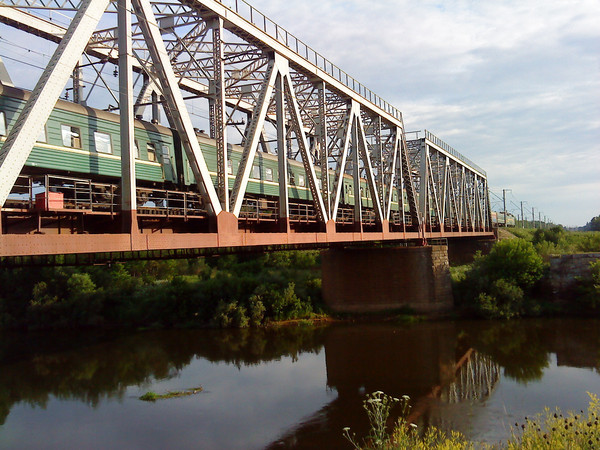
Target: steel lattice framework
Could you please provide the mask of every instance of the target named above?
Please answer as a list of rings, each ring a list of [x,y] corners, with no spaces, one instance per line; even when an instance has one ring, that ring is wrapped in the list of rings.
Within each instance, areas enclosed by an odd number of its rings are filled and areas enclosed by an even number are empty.
[[[244,1],[189,0],[171,1],[130,0],[0,0],[0,21],[58,44],[55,52],[39,80],[24,111],[10,131],[0,153],[0,206],[4,204],[55,102],[70,82],[74,101],[89,104],[99,86],[109,90],[110,109],[119,111],[121,117],[122,183],[121,212],[136,212],[134,163],[133,118],[151,105],[154,120],[163,116],[178,133],[209,215],[239,218],[255,156],[259,150],[277,155],[279,167],[278,217],[284,222],[289,216],[287,165],[290,160],[302,161],[318,221],[331,233],[341,213],[342,181],[345,174],[354,177],[354,198],[361,198],[359,179],[365,180],[373,206],[369,213],[383,234],[390,232],[389,223],[393,221],[392,198],[397,198],[413,229],[422,238],[441,236],[448,232],[490,234],[491,228],[486,173],[429,132],[417,140],[406,141],[402,113]],[[217,148],[217,181],[212,180],[196,135],[188,101],[199,99],[208,103],[208,131]],[[241,164],[235,173],[227,173],[228,144],[239,144],[243,149]],[[361,202],[355,202],[353,216],[359,226],[365,212]],[[118,69],[119,89],[109,88],[115,65]],[[317,178],[314,167],[330,170],[334,177]],[[81,77],[84,69],[88,80],[84,96]],[[66,23],[62,26],[55,18],[57,13]],[[228,189],[230,178],[234,179],[232,190]]]

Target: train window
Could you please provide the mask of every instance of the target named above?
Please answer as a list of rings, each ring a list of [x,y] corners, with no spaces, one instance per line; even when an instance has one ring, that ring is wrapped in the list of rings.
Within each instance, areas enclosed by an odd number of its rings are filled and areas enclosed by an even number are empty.
[[[112,154],[112,148],[111,137],[109,134],[97,131],[94,131],[94,138],[95,148],[98,153],[105,153]]]
[[[44,125],[41,130],[36,141],[38,142],[47,143],[46,130],[46,125]]]
[[[0,111],[0,136],[5,136],[6,134],[6,126],[5,113],[2,111]]]
[[[298,186],[303,187],[305,186],[305,176],[301,174],[299,174],[298,177]]]
[[[170,150],[169,146],[165,145],[162,145],[162,150],[163,164],[170,164]]]
[[[252,178],[256,179],[260,179],[260,167],[257,165],[253,165],[252,168]]]
[[[62,124],[61,127],[62,142],[65,147],[78,148],[78,149],[82,148],[81,145],[81,133],[79,128],[73,126]]]
[[[148,157],[148,161],[156,161],[156,148],[154,143],[150,142],[148,142],[146,148]]]
[[[265,180],[268,181],[273,181],[273,169],[271,168],[265,168]]]
[[[228,159],[227,162],[227,173],[230,175],[234,174],[233,173],[233,161],[230,159]]]

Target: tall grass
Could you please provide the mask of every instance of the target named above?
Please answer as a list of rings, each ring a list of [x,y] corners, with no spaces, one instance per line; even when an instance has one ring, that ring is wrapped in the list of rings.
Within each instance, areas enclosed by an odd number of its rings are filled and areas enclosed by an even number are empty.
[[[371,427],[370,435],[360,441],[347,427],[342,433],[355,449],[407,450],[411,449],[424,450],[429,449],[448,450],[479,449],[538,450],[552,450],[559,449],[588,450],[600,448],[600,401],[596,395],[590,393],[590,403],[586,411],[562,413],[559,409],[552,411],[548,409],[533,418],[525,418],[522,424],[516,423],[512,431],[512,436],[505,442],[492,445],[470,441],[463,435],[457,432],[446,433],[434,427],[429,427],[424,431],[419,431],[417,427],[405,421],[409,409],[408,405],[381,392],[377,392],[367,396],[364,407],[368,415]],[[385,424],[390,412],[390,408],[398,403],[402,409],[399,420],[391,433],[385,432]],[[376,410],[380,414],[373,414]]]

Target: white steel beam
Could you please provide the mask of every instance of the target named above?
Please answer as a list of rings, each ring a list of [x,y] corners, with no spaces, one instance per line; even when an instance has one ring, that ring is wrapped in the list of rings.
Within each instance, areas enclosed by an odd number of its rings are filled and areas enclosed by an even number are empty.
[[[269,63],[267,72],[260,95],[250,122],[247,128],[247,132],[242,155],[233,188],[231,198],[231,204],[230,211],[237,217],[239,217],[243,200],[260,137],[262,132],[268,108],[273,92],[276,77],[279,72],[278,66],[280,57],[277,54]]]
[[[335,218],[331,213],[330,182],[329,178],[328,161],[329,157],[328,153],[327,132],[327,118],[326,109],[325,86],[325,82],[319,82],[317,87],[318,103],[318,115],[317,134],[321,172],[321,188],[323,199],[328,217],[330,218]]]
[[[131,65],[132,61],[131,20],[131,0],[118,0],[118,18],[119,72],[119,106],[120,128],[121,166],[121,211],[136,211],[136,196],[135,153],[133,111],[133,81]]]
[[[347,163],[347,159],[349,144],[351,138],[353,126],[355,103],[351,102],[348,109],[348,114],[345,127],[344,140],[344,144],[342,150],[342,158],[337,167],[334,181],[335,185],[334,192],[335,194],[332,211],[332,218],[337,221],[337,214],[340,200],[341,190],[343,186],[343,176],[345,172],[345,168]]]
[[[291,120],[296,136],[300,150],[305,171],[311,193],[314,201],[317,214],[320,220],[325,223],[328,221],[328,216],[320,190],[317,184],[317,179],[311,154],[310,153],[305,133],[303,129],[301,117],[291,80],[288,71],[284,77],[284,81],[285,93],[288,105],[291,111]]]
[[[379,192],[374,176],[371,160],[369,155],[367,143],[361,116],[357,114],[357,120],[356,124],[359,131],[359,145],[356,150],[361,149],[362,156],[364,167],[366,171],[367,185],[371,193],[371,197],[376,216],[377,223],[382,223],[383,219],[383,215]],[[380,180],[382,186],[384,180]]]
[[[279,72],[276,77],[275,88],[276,110],[277,123],[277,141],[279,194],[279,219],[285,220],[289,218],[288,176],[287,154],[286,143],[286,120],[284,96],[284,86],[283,75]]]
[[[148,45],[148,49],[154,63],[171,116],[178,131],[199,189],[202,194],[210,212],[214,215],[218,215],[222,210],[220,202],[212,181],[190,118],[181,93],[179,89],[177,79],[174,73],[157,23],[149,0],[133,0],[134,6],[140,20],[140,26]]]
[[[400,144],[399,132],[401,132],[397,126],[395,130],[393,153],[392,156],[392,164],[390,170],[390,174],[389,183],[387,187],[385,203],[385,219],[389,221],[390,220],[394,187],[394,183],[396,182],[400,184],[400,180],[396,180],[396,171],[398,155],[398,148]],[[400,206],[400,197],[398,202]]]
[[[70,76],[108,4],[108,0],[83,0],[68,29],[37,83],[30,97],[9,133],[0,153],[0,207],[3,206],[32,149],[41,130],[47,120]]]
[[[352,118],[352,143],[351,148],[352,156],[352,160],[354,196],[354,224],[358,224],[362,223],[362,198],[360,182],[360,168],[359,145],[359,123],[357,114],[354,114]]]

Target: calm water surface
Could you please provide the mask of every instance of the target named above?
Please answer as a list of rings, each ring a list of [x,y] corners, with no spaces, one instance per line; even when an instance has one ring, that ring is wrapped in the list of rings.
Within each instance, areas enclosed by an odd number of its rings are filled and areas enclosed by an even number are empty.
[[[362,437],[368,428],[362,404],[365,394],[379,389],[394,396],[410,395],[412,407],[411,419],[423,428],[429,424],[460,431],[476,441],[495,442],[509,437],[511,425],[548,407],[577,410],[587,407],[588,391],[600,394],[599,358],[600,342],[600,321],[579,319],[547,319],[510,322],[441,322],[410,325],[370,324],[232,331],[200,330],[149,331],[132,334],[81,333],[0,334],[0,448],[204,448],[208,449],[259,448],[350,448],[340,435],[346,425]],[[201,394],[147,403],[137,398],[148,391],[163,393],[203,386]]]

